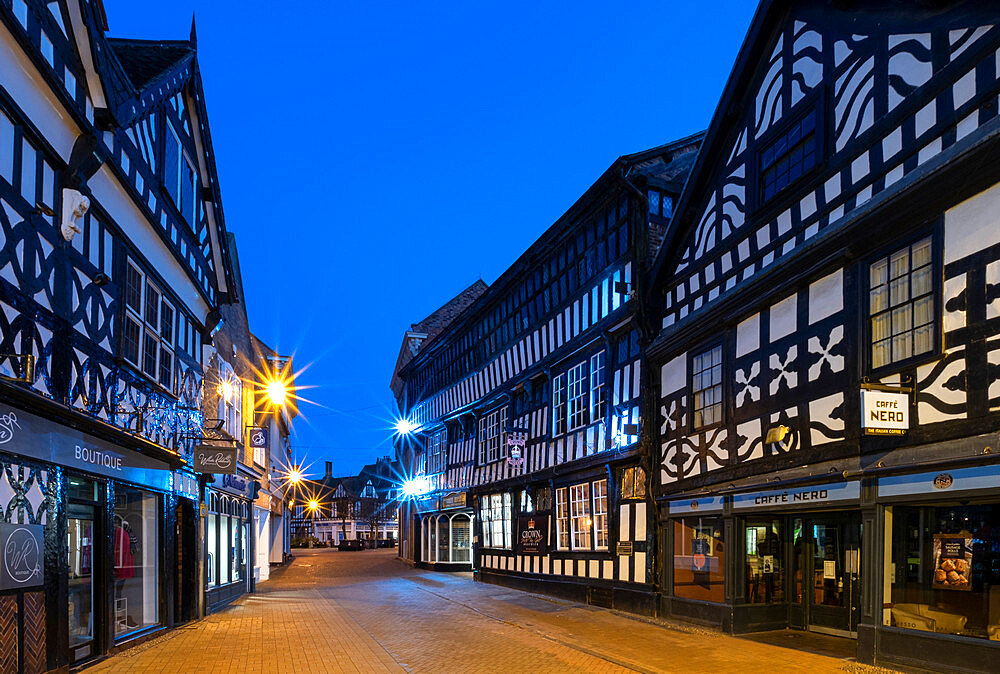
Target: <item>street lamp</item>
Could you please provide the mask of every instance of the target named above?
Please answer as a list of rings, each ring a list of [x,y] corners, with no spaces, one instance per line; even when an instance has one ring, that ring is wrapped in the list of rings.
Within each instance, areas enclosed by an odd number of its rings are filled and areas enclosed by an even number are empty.
[[[315,512],[319,508],[319,504],[318,500],[314,499],[311,499],[308,503],[308,508],[311,512]]]
[[[395,423],[395,429],[398,434],[403,436],[407,436],[417,431],[419,427],[407,418],[400,418]]]
[[[290,484],[295,485],[299,484],[303,479],[300,467],[298,466],[293,466],[290,470],[288,474],[287,480]]]
[[[287,390],[284,382],[277,380],[273,380],[267,384],[266,391],[270,402],[275,406],[281,406],[284,404],[287,394]]]

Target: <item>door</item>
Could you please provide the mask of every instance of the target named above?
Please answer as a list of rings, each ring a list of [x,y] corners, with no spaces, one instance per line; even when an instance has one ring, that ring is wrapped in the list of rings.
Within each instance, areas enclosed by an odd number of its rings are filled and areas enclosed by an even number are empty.
[[[102,545],[94,543],[103,539],[99,531],[97,483],[70,476],[68,492],[67,548],[68,588],[68,634],[70,662],[75,664],[90,658],[98,653],[96,635],[100,634],[101,614],[97,609],[102,604],[96,599],[100,596],[95,590],[95,585],[100,577]]]
[[[793,524],[796,596],[802,601],[808,630],[856,637],[860,598],[860,552],[861,530],[860,515],[856,513],[835,513],[806,518],[796,518]]]

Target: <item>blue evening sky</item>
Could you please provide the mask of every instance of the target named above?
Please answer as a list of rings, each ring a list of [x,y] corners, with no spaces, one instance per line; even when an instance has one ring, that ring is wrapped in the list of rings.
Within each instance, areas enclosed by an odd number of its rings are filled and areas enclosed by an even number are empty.
[[[492,282],[622,154],[639,151],[702,130],[710,120],[757,3],[747,0],[704,2],[511,3],[505,2],[394,3],[104,0],[112,37],[187,39],[193,11],[197,17],[198,50],[228,229],[237,236],[251,330],[281,353],[294,353],[306,399],[295,425],[295,454],[321,472],[324,460],[333,460],[335,474],[352,474],[377,457],[390,453],[394,403],[388,384],[404,331],[478,278]]]

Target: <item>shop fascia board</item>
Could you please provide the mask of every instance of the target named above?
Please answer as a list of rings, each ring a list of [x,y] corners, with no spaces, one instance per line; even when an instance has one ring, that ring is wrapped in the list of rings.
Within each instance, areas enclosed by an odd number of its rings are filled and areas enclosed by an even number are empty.
[[[862,478],[922,472],[931,470],[1000,463],[1000,433],[991,433],[945,441],[896,449],[872,455],[847,458],[806,465],[775,472],[707,486],[701,488],[658,496],[656,500],[662,502],[715,495],[726,495],[739,492],[766,490],[794,486],[805,486],[839,481],[858,480]]]

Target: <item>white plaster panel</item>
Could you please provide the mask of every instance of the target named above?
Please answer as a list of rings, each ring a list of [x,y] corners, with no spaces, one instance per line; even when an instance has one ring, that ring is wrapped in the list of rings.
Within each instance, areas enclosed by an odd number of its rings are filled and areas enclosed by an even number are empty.
[[[634,555],[635,575],[634,582],[641,583],[646,583],[646,552],[635,552]]]
[[[1000,241],[1000,184],[997,184],[957,205],[945,212],[945,241],[944,260],[946,264],[963,258]]]
[[[685,353],[676,357],[661,367],[661,396],[670,394],[682,389],[686,384],[686,376],[687,354]]]
[[[736,356],[739,357],[752,352],[759,348],[760,336],[760,314],[756,313],[737,325]]]
[[[996,286],[1000,285],[1000,262],[990,262],[986,268],[986,284]],[[991,319],[1000,317],[1000,297],[998,297],[987,305],[987,319]]]
[[[646,502],[638,502],[635,507],[635,539],[633,540],[640,541],[645,540],[646,536]]]
[[[797,318],[797,295],[793,294],[787,298],[771,306],[769,314],[770,340],[772,343],[786,336],[791,334],[796,330]]]
[[[809,323],[812,324],[842,310],[843,306],[843,272],[841,268],[833,273],[810,284],[809,293]]]
[[[630,540],[629,534],[630,530],[630,509],[628,504],[620,504],[619,523],[619,540],[624,541]]]

